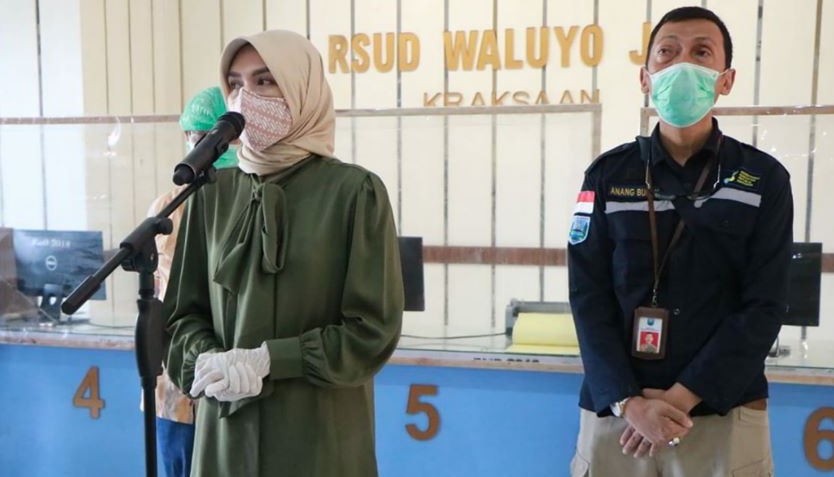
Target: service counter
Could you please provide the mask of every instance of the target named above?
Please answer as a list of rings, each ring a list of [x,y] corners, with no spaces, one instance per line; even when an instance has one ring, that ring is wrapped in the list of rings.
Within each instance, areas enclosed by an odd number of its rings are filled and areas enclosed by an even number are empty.
[[[436,476],[502,476],[566,476],[578,429],[577,397],[583,368],[577,356],[526,355],[505,352],[508,339],[501,335],[452,340],[403,338],[391,361],[376,377],[377,437],[380,472],[383,477]],[[3,476],[145,476],[142,414],[139,409],[140,389],[133,346],[133,328],[102,327],[88,324],[48,327],[19,324],[0,325],[0,403],[5,411],[0,423],[0,469]],[[791,343],[791,354],[768,360],[767,373],[771,381],[770,413],[776,469],[779,476],[834,475],[834,342],[808,342],[806,351],[800,343]]]

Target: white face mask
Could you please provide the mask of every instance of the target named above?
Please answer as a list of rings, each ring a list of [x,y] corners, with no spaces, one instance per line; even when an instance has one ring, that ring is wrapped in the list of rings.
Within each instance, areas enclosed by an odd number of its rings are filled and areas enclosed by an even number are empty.
[[[245,89],[240,89],[237,95],[229,102],[228,109],[242,114],[246,122],[243,132],[240,137],[241,142],[251,149],[260,152],[282,140],[289,134],[292,123],[292,119],[287,102],[282,98],[277,98],[260,96]]]

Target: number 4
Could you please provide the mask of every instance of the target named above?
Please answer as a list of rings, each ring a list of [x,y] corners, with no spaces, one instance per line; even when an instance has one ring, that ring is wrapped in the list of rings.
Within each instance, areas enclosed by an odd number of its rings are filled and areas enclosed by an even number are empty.
[[[407,424],[406,429],[409,435],[416,440],[425,441],[433,438],[438,434],[440,423],[440,416],[439,412],[435,406],[429,403],[420,401],[420,397],[426,395],[433,396],[437,395],[437,385],[413,384],[410,387],[406,411],[409,414],[425,413],[429,422],[425,429],[420,429],[414,424]]]
[[[91,366],[87,372],[78,387],[73,397],[73,405],[76,407],[85,407],[89,409],[91,418],[97,420],[100,416],[100,410],[105,407],[105,402],[100,398],[99,389],[99,369],[95,366]],[[84,394],[88,394],[87,398]]]

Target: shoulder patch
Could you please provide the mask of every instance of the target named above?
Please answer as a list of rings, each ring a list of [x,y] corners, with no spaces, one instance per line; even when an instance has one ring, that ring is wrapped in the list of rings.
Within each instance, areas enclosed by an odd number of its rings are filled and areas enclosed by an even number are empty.
[[[569,236],[569,244],[574,245],[578,244],[586,240],[589,232],[590,224],[590,217],[582,215],[574,215],[570,229]]]

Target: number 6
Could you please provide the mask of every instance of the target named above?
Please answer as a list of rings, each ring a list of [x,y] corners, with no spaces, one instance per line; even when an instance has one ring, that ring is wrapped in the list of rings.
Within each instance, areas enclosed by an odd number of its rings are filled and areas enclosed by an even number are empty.
[[[824,407],[816,410],[810,415],[806,423],[804,433],[804,448],[806,457],[813,468],[822,471],[829,471],[834,470],[834,455],[824,460],[819,454],[818,446],[820,441],[827,441],[834,446],[834,430],[827,429],[825,430],[820,429],[821,422],[825,419],[829,419],[834,421],[834,408],[828,407]]]

